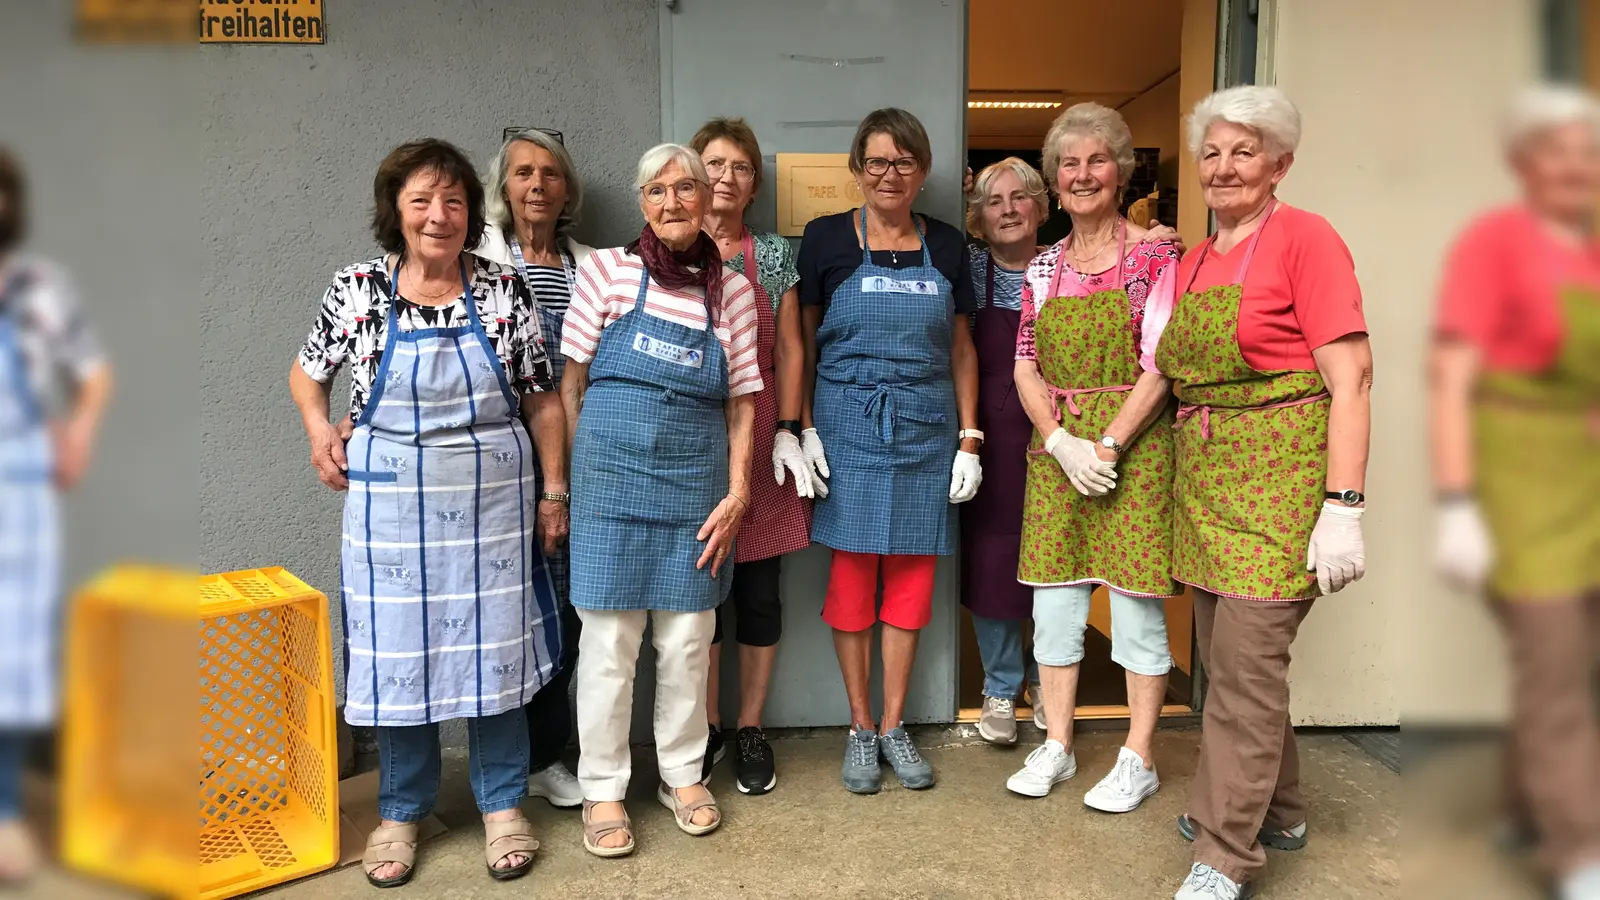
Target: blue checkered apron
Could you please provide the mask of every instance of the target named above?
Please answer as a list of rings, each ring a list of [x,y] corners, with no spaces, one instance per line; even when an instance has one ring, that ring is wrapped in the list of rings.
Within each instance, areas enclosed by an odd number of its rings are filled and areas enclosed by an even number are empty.
[[[571,601],[580,610],[699,612],[717,607],[731,584],[732,556],[722,565],[718,579],[695,566],[704,548],[696,533],[729,491],[728,443],[725,405],[728,388],[727,358],[714,332],[709,308],[705,329],[692,328],[645,313],[648,274],[643,272],[634,309],[603,329],[576,431],[572,454]]]
[[[53,720],[57,701],[56,654],[60,556],[56,496],[52,482],[53,454],[44,416],[29,379],[21,347],[18,318],[24,292],[32,279],[20,272],[0,288],[0,623],[0,727],[6,729],[42,727]]]
[[[388,277],[391,301],[386,320],[383,356],[370,398],[346,447],[350,486],[344,510],[342,561],[348,721],[354,725],[411,726],[454,718],[491,716],[523,706],[560,667],[562,643],[554,589],[534,537],[536,519],[535,456],[505,372],[482,327],[464,261],[461,268],[468,325],[401,332],[397,325],[396,271]]]
[[[922,265],[899,270],[875,265],[867,248],[864,208],[860,218],[863,263],[831,296],[817,336],[819,355],[814,402],[814,422],[824,443],[831,471],[829,496],[815,502],[811,539],[835,549],[861,553],[939,555],[955,553],[957,510],[948,500],[952,466],[958,446],[957,414],[950,365],[953,288],[932,263],[921,225]]]

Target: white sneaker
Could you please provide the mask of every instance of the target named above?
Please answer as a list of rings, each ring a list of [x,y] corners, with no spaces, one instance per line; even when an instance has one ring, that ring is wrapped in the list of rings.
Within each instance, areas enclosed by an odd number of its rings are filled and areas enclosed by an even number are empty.
[[[1145,768],[1143,758],[1136,752],[1123,746],[1112,770],[1084,796],[1086,806],[1108,813],[1126,813],[1134,810],[1148,797],[1156,792],[1160,785],[1158,776],[1154,768]]]
[[[1575,872],[1562,882],[1559,895],[1560,900],[1600,900],[1600,864],[1585,867]]]
[[[1195,862],[1192,866],[1190,873],[1174,896],[1174,900],[1246,900],[1253,894],[1249,884],[1238,885],[1208,865]]]
[[[1030,753],[1022,769],[1007,780],[1006,787],[1013,792],[1030,797],[1046,797],[1054,784],[1070,779],[1076,774],[1075,755],[1066,750],[1060,742],[1048,739],[1045,744]]]
[[[544,798],[553,806],[560,808],[571,808],[580,806],[584,799],[578,779],[559,760],[545,769],[529,776],[528,787],[528,796]]]

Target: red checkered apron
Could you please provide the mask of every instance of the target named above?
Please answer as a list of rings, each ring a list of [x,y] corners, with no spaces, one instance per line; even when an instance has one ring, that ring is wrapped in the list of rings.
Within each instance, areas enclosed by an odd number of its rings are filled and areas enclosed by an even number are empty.
[[[735,562],[750,562],[786,554],[809,546],[811,502],[797,496],[791,472],[782,486],[776,483],[771,462],[778,417],[774,352],[776,337],[775,312],[771,298],[757,279],[754,242],[747,229],[743,239],[744,274],[754,287],[758,312],[758,362],[764,387],[755,397],[754,435],[751,468],[751,503],[736,541]]]

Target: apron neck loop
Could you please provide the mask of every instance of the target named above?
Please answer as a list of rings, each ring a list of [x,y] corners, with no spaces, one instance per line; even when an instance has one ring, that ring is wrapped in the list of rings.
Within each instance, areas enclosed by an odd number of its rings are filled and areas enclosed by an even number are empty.
[[[859,209],[859,230],[863,256],[863,265],[872,265],[871,252],[868,241],[866,228],[867,218],[867,211],[864,203]],[[919,238],[919,246],[922,256],[922,267],[927,268],[932,268],[931,255],[927,243],[923,226],[914,212],[911,216]]]
[[[508,240],[508,247],[516,267],[537,306],[538,299],[530,267],[520,246],[520,242],[513,230]],[[575,261],[566,247],[559,245],[560,240],[558,237],[558,254],[568,287],[569,300],[575,292]]]
[[[1234,284],[1243,287],[1248,269],[1261,236],[1279,203],[1275,197],[1270,200],[1260,223],[1250,238],[1244,254]],[[1198,251],[1199,255],[1195,265],[1178,293],[1180,297],[1189,292],[1216,239],[1214,233],[1206,240]]]
[[[1051,298],[1062,296],[1060,288],[1063,273],[1067,267],[1066,259],[1071,243],[1072,233],[1070,232],[1060,245],[1061,249],[1049,283],[1049,293]],[[1127,228],[1126,219],[1119,216],[1119,238],[1118,253],[1114,268],[1116,275],[1115,289],[1126,289],[1124,270],[1126,250]]]
[[[993,306],[995,273],[996,267],[994,260],[993,248],[990,248],[986,254],[987,261],[986,266],[986,277],[985,279],[986,287],[985,309]]]
[[[458,259],[462,290],[461,296],[471,325],[475,328],[481,327],[472,292],[464,253]],[[397,320],[400,295],[398,278],[404,262],[404,251],[397,255],[395,266],[389,276],[390,305],[386,319],[391,326]]]

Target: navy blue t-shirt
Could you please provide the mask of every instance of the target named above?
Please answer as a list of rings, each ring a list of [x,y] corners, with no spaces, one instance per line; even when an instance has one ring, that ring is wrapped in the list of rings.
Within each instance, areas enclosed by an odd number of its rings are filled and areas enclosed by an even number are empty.
[[[826,306],[833,293],[862,263],[862,252],[858,237],[859,211],[852,211],[814,219],[806,225],[798,254],[799,296],[802,304]],[[919,215],[925,229],[927,246],[934,266],[953,286],[954,311],[958,314],[969,314],[977,309],[964,234],[956,228],[939,220]],[[873,250],[873,264],[892,269],[908,269],[922,264],[921,251]]]

